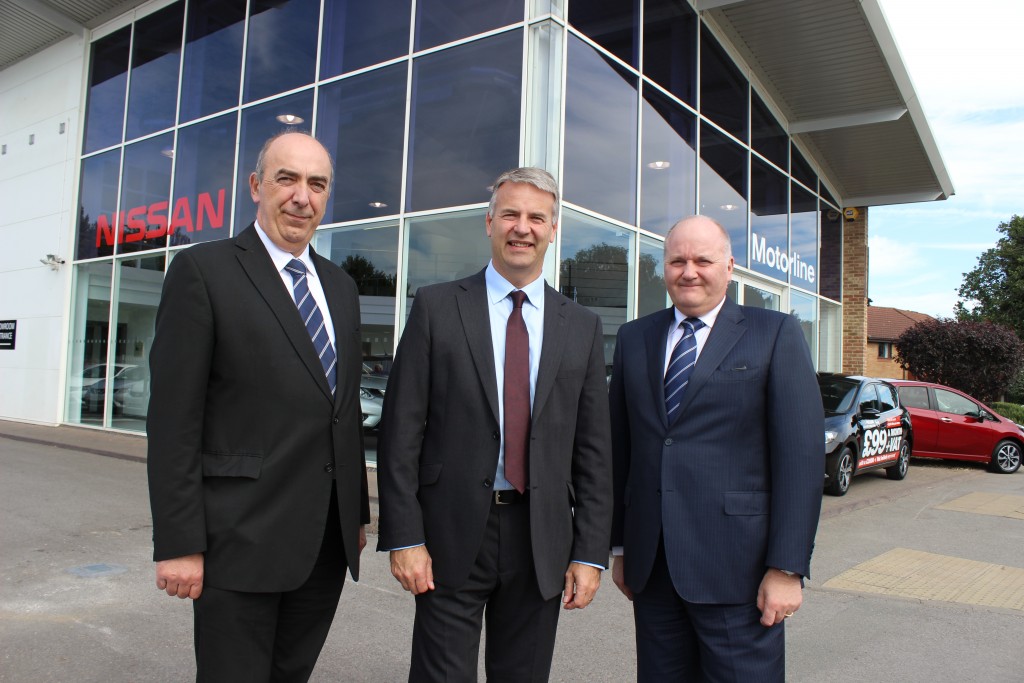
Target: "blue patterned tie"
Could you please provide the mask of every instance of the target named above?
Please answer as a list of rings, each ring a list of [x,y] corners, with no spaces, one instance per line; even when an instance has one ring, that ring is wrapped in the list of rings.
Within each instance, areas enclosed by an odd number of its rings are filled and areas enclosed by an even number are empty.
[[[330,339],[323,316],[309,290],[307,279],[307,270],[305,265],[300,259],[293,259],[285,267],[293,279],[293,293],[296,304],[319,357],[332,393],[335,393],[337,381],[336,374],[336,354]]]
[[[695,336],[695,332],[705,326],[703,322],[696,318],[688,317],[680,325],[684,333],[673,349],[665,376],[664,383],[664,391],[667,415],[670,423],[678,416],[683,394],[696,361],[697,355],[697,346]]]

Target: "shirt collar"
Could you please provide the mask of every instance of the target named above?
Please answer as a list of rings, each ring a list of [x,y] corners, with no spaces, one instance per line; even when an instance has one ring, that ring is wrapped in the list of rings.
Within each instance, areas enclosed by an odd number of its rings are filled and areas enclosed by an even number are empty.
[[[276,269],[280,272],[289,264],[292,259],[297,258],[305,264],[307,269],[307,276],[316,277],[316,271],[312,261],[308,243],[301,254],[297,257],[291,253],[282,249],[273,242],[256,221],[255,224],[256,231],[267,251]]]
[[[709,330],[713,327],[719,313],[725,302],[725,297],[721,302],[710,311],[697,318],[702,321]],[[688,316],[684,315],[679,309],[674,307],[674,320],[673,329],[677,328]]]
[[[522,288],[515,287],[495,270],[492,259],[485,270],[485,279],[489,301],[494,304],[509,296],[510,292],[520,289],[526,293],[529,303],[536,308],[540,308],[543,300],[544,290],[544,277],[540,276]]]

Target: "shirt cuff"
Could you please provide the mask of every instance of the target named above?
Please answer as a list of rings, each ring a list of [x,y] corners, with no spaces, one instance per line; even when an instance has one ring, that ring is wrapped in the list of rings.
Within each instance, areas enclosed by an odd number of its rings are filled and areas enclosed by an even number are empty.
[[[587,562],[579,561],[574,560],[573,563],[581,564],[597,568],[604,571],[607,567],[597,564]]]
[[[425,542],[417,544],[399,547],[394,548],[382,549],[381,552],[388,552],[407,549],[412,548],[425,546]]]

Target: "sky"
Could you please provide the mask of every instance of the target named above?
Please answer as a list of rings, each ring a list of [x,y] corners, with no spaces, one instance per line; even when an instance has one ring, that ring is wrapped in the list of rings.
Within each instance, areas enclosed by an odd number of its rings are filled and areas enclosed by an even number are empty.
[[[943,317],[952,317],[963,275],[976,267],[978,257],[1001,237],[996,226],[1024,213],[1024,37],[1019,30],[1024,26],[1024,3],[1019,0],[974,0],[970,3],[948,0],[879,0],[954,187],[955,195],[944,201],[871,208],[869,212],[869,295],[873,305],[895,307]]]

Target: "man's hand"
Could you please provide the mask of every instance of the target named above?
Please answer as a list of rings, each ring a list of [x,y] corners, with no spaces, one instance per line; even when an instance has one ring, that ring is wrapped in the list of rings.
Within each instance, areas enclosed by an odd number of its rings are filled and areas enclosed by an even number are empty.
[[[198,553],[177,558],[157,562],[156,571],[156,584],[159,589],[164,590],[171,596],[176,596],[182,599],[187,598],[198,599],[202,593],[204,573],[204,557],[202,553]]]
[[[633,600],[633,593],[630,588],[626,585],[624,577],[624,555],[613,557],[613,564],[612,575],[614,584],[618,587],[625,597],[631,601]]]
[[[392,575],[399,581],[403,588],[414,595],[418,595],[434,588],[432,569],[432,560],[424,544],[409,548],[390,551],[390,558]]]
[[[597,567],[577,562],[571,562],[565,574],[565,583],[563,597],[563,608],[568,610],[585,608],[590,604],[599,588],[602,570]]]
[[[360,555],[366,545],[366,532],[365,525],[360,525],[359,530],[359,535],[358,544]]]
[[[766,573],[760,585],[757,595],[757,607],[762,613],[761,620],[762,625],[769,627],[782,622],[787,616],[791,616],[798,610],[802,603],[802,588],[801,577],[795,575],[791,576],[775,568],[769,568]]]

